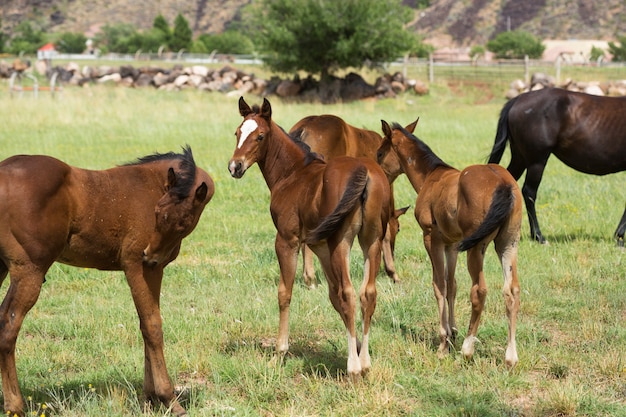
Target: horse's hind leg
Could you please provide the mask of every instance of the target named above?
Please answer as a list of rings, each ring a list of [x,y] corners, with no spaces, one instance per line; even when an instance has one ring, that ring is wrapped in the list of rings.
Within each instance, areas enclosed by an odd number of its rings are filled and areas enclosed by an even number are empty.
[[[472,309],[468,333],[463,343],[461,351],[465,358],[470,359],[474,353],[474,346],[481,316],[483,311],[487,294],[487,288],[483,268],[484,255],[486,244],[480,243],[467,251],[467,260],[468,268],[472,281],[472,286],[470,292],[470,297]]]
[[[455,303],[457,291],[457,285],[455,275],[458,253],[456,246],[449,245],[445,247],[446,269],[446,296],[448,308],[448,326],[449,332],[448,336],[452,343],[455,341],[458,330],[455,318]]]
[[[538,163],[532,165],[528,167],[524,184],[522,190],[523,197],[526,205],[530,228],[531,238],[542,244],[547,242],[546,241],[541,232],[536,213],[535,205],[537,196],[538,189],[547,161],[547,156],[546,159]]]
[[[25,316],[37,301],[44,278],[45,272],[31,265],[11,268],[11,283],[0,308],[0,366],[2,378],[2,389],[4,397],[4,409],[7,414],[14,415],[24,415],[24,404],[18,382],[15,359],[15,348],[18,335]]]
[[[439,330],[439,341],[438,354],[441,356],[448,352],[449,348],[449,338],[452,334],[450,327],[447,300],[447,274],[445,260],[445,245],[438,236],[438,231],[428,233],[424,230],[424,245],[431,261],[433,277],[432,283],[434,293],[438,307],[438,314],[440,323]]]
[[[348,374],[354,382],[361,376],[361,364],[359,356],[359,350],[362,350],[356,335],[355,323],[356,309],[356,295],[350,279],[349,268],[350,240],[343,240],[337,244],[329,241],[328,257],[320,256],[320,261],[325,272],[328,283],[329,297],[333,306],[342,319],[346,328],[348,341],[348,353],[347,370]]]
[[[504,276],[503,294],[509,323],[507,345],[505,356],[505,362],[507,366],[512,368],[517,364],[518,360],[516,345],[516,322],[518,313],[520,306],[520,288],[517,271],[517,254],[518,250],[519,234],[512,236],[498,236],[494,242],[496,251],[500,259]]]
[[[618,246],[623,247],[624,247],[624,239],[626,231],[626,208],[616,230],[614,236],[617,240],[617,242]]]
[[[359,292],[363,325],[363,339],[359,354],[362,375],[367,373],[371,367],[371,362],[368,344],[371,319],[376,307],[377,298],[376,281],[376,277],[380,266],[381,258],[381,244],[379,239],[363,239],[359,238],[364,257],[363,278],[362,284]]]

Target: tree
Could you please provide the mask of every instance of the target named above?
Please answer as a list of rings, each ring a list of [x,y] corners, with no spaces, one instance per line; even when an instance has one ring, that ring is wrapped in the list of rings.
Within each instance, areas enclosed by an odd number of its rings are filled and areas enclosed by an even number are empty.
[[[608,42],[608,52],[613,56],[612,60],[619,62],[626,61],[626,36],[618,36],[619,45],[613,42]]]
[[[23,21],[16,27],[14,35],[10,42],[10,45],[8,51],[15,55],[19,55],[20,53],[33,54],[37,52],[38,48],[42,46],[44,42],[43,32],[34,30],[29,21]]]
[[[172,51],[178,52],[183,49],[189,50],[192,43],[192,30],[190,29],[188,21],[179,13],[175,19],[174,27],[169,45]]]
[[[86,48],[86,43],[87,39],[84,35],[80,33],[64,32],[60,36],[56,42],[55,41],[56,48],[58,51],[66,53],[82,53]]]
[[[161,34],[161,39],[162,45],[169,45],[172,36],[172,32],[166,20],[161,13],[153,20],[153,32]]]
[[[496,58],[511,59],[523,59],[526,55],[530,58],[537,59],[542,57],[545,47],[540,39],[536,38],[530,33],[522,31],[507,31],[499,34],[492,40],[487,42],[487,49],[495,54]]]
[[[97,36],[96,38],[96,42],[105,53],[107,51],[121,53],[133,53],[137,51],[132,49],[129,45],[129,40],[135,36],[137,32],[134,26],[130,24],[118,23],[119,24],[105,25]]]
[[[244,19],[249,20],[250,37],[258,48],[266,65],[276,72],[289,73],[302,70],[312,74],[321,74],[322,81],[337,70],[351,67],[357,68],[394,60],[416,46],[416,36],[404,29],[404,25],[412,18],[413,13],[411,9],[402,5],[401,0],[348,0],[336,1],[314,0],[261,0],[258,4],[250,6],[245,12]]]
[[[251,40],[246,35],[234,30],[228,30],[220,34],[211,35],[207,34],[200,35],[197,40],[202,42],[204,44],[206,51],[210,52],[217,51],[218,53],[231,54],[251,54],[254,50],[254,46]]]

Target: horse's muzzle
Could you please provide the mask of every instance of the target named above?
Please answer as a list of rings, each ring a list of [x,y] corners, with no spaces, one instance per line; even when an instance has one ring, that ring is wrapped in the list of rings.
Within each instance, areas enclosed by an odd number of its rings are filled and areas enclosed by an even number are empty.
[[[243,162],[241,161],[235,160],[231,160],[229,163],[228,168],[230,173],[233,178],[241,178],[244,174],[246,172],[246,168]]]
[[[143,256],[142,257],[143,263],[152,268],[156,267],[158,264],[158,260],[154,258],[149,256],[148,254],[149,246],[148,248],[144,249],[142,254]]]

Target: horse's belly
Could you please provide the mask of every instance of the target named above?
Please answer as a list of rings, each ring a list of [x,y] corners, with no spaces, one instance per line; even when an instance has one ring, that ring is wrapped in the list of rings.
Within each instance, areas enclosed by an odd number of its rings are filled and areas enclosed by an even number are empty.
[[[605,175],[623,171],[626,170],[626,157],[619,155],[614,155],[607,157],[600,155],[586,154],[584,158],[581,158],[580,155],[570,155],[565,152],[554,152],[554,155],[563,163],[576,170],[587,174],[600,175]]]
[[[57,259],[58,262],[76,267],[91,268],[102,270],[122,270],[118,254],[105,250],[79,251],[67,249],[61,253]]]

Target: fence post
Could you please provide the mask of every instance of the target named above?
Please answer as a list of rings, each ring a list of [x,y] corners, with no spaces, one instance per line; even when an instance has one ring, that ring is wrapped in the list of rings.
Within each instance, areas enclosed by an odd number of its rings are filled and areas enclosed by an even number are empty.
[[[555,62],[556,70],[556,84],[559,85],[560,85],[561,64],[561,62],[562,58],[560,53]]]
[[[528,55],[525,55],[524,58],[524,70],[525,82],[528,86],[529,81],[530,83],[529,68],[529,59]]]
[[[433,55],[431,54],[429,54],[429,83],[433,83],[434,81],[434,62]]]

